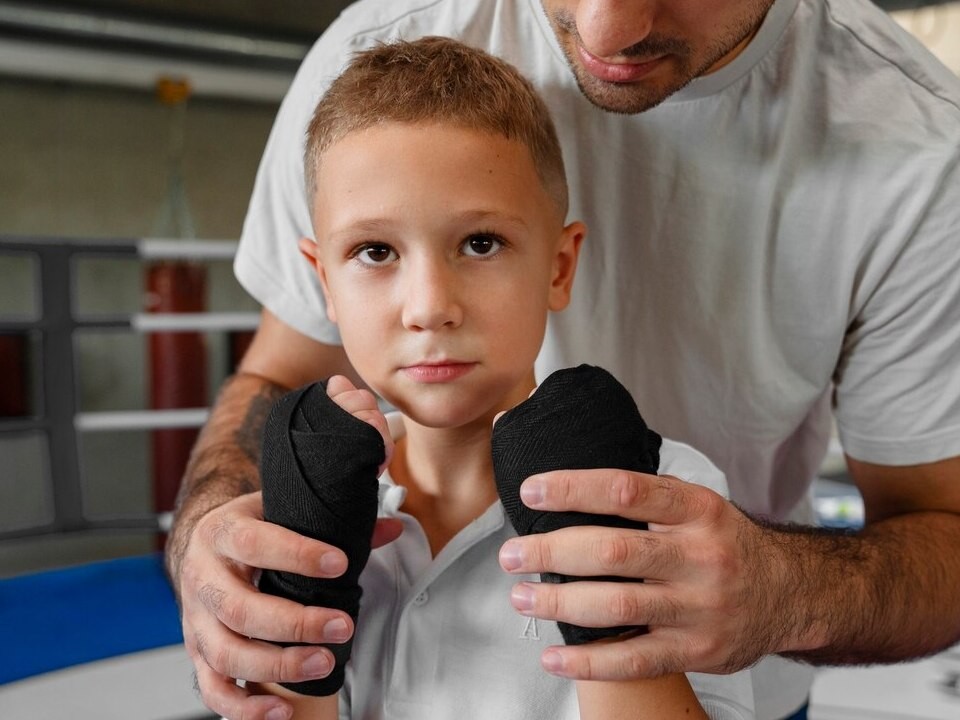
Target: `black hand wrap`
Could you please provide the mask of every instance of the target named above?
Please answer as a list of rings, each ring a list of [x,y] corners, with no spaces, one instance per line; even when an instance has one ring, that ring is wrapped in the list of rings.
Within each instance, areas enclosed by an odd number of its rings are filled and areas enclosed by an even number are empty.
[[[600,368],[582,365],[552,373],[528,399],[502,416],[495,424],[492,439],[493,464],[498,493],[512,524],[519,535],[542,533],[570,526],[586,525],[646,529],[646,524],[615,516],[570,512],[549,512],[530,509],[520,501],[519,486],[529,476],[548,471],[568,469],[613,468],[656,474],[659,467],[660,436],[646,426],[629,392],[610,373]],[[567,644],[578,644],[641,629],[637,627],[587,628],[559,622],[559,628]],[[548,582],[561,583],[585,579],[637,582],[635,578],[604,577],[600,578],[583,578],[543,572],[541,579]]]
[[[343,610],[357,621],[361,592],[359,577],[368,560],[378,509],[378,469],[385,457],[384,440],[374,427],[354,417],[328,397],[324,383],[315,383],[285,395],[275,403],[265,425],[260,469],[261,473],[264,519],[340,548],[348,557],[348,568],[342,576],[332,579],[318,579],[285,572],[264,570],[259,585],[260,591],[294,600],[302,604]],[[299,693],[316,696],[330,695],[340,689],[344,680],[344,665],[349,658],[353,639],[345,643],[326,645],[335,656],[336,666],[327,678],[283,685]]]

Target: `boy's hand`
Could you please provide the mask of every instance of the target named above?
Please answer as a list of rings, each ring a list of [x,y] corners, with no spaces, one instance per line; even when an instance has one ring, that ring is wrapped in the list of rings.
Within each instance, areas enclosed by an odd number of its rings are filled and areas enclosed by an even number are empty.
[[[235,677],[258,683],[296,682],[325,677],[333,668],[333,655],[319,643],[344,643],[355,630],[348,614],[337,610],[307,606],[256,591],[254,584],[255,568],[266,568],[320,578],[338,577],[346,570],[346,558],[339,549],[264,521],[260,492],[238,497],[209,512],[198,522],[181,564],[180,587],[185,645],[197,669],[197,687],[206,706],[229,720],[282,720],[291,716],[289,704],[275,695],[258,696],[237,685]],[[394,447],[385,418],[371,392],[356,388],[345,376],[334,376],[327,383],[328,396],[344,409],[374,427],[383,435],[386,458],[381,473],[389,462]],[[399,537],[403,525],[397,520],[380,519],[374,531],[372,546],[377,548]],[[310,643],[282,648],[272,643]]]
[[[327,395],[342,408],[357,418],[371,425],[379,431],[384,441],[385,459],[379,470],[380,475],[388,467],[394,450],[394,443],[385,416],[379,408],[377,401],[373,393],[365,389],[358,389],[347,377],[340,375],[334,375],[327,380]]]
[[[265,422],[259,466],[265,520],[341,549],[347,558],[347,570],[336,578],[321,578],[264,568],[258,585],[261,593],[281,597],[304,605],[342,610],[357,622],[363,590],[359,580],[370,555],[372,537],[377,524],[379,487],[377,478],[387,461],[388,426],[371,392],[357,389],[346,377],[336,376],[324,382],[312,382],[284,395],[274,403]],[[354,642],[350,639],[325,646],[333,655],[334,668],[328,677],[281,683],[289,689],[308,696],[325,697],[341,689]]]

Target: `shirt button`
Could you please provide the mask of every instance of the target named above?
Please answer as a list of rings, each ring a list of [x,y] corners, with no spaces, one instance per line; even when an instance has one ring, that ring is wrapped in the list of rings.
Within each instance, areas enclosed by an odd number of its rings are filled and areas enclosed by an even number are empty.
[[[424,590],[417,595],[414,599],[413,604],[418,607],[425,605],[429,601],[429,596],[428,591]]]

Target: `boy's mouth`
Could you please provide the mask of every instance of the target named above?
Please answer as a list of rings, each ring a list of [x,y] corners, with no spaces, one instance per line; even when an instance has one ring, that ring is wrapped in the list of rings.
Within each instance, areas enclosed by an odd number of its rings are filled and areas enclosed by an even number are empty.
[[[477,366],[477,362],[466,362],[455,360],[442,360],[440,361],[422,361],[403,367],[402,372],[410,378],[418,382],[429,383],[438,383],[447,382],[458,379],[468,374]]]

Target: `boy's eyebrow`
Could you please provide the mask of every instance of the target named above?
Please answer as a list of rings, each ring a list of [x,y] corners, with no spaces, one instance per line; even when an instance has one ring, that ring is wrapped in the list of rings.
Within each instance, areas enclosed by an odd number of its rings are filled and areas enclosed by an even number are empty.
[[[361,219],[343,224],[331,231],[328,236],[330,240],[335,240],[342,235],[351,237],[358,234],[376,234],[389,228],[395,223],[388,218],[361,218]]]
[[[463,212],[457,216],[459,220],[466,222],[480,222],[493,221],[504,222],[518,226],[522,228],[527,228],[528,224],[523,216],[510,213],[505,213],[501,211],[481,209],[474,209]]]
[[[452,215],[452,223],[457,224],[490,223],[495,222],[499,225],[506,224],[515,226],[519,229],[525,230],[530,226],[523,216],[491,209],[471,209]],[[333,229],[327,238],[335,240],[342,235],[353,236],[359,234],[375,234],[394,228],[398,223],[395,218],[387,217],[363,217],[354,221],[350,221]]]

